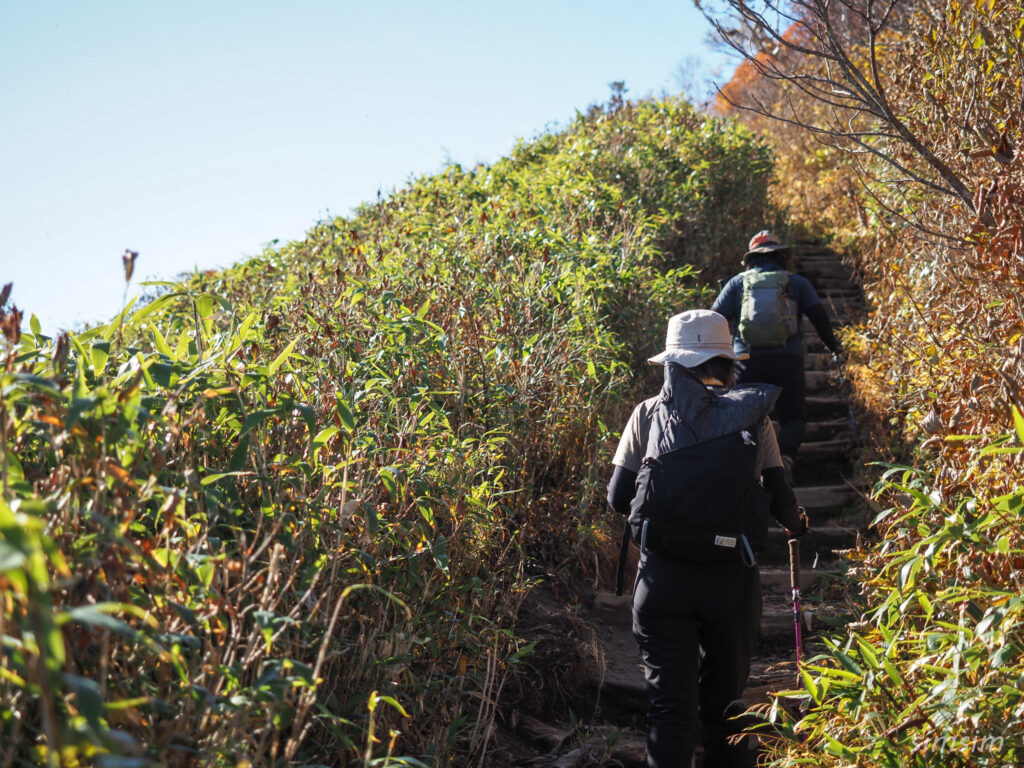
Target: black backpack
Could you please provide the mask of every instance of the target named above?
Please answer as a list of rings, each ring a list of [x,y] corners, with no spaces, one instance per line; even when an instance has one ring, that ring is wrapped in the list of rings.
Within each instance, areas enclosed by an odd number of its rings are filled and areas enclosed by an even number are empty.
[[[686,368],[673,364],[667,366],[659,403],[654,409],[645,458],[641,466],[621,548],[616,594],[621,594],[629,539],[642,548],[678,560],[701,563],[744,562],[752,566],[767,534],[767,498],[758,478],[760,427],[779,394],[779,388],[769,385],[743,386],[720,392],[709,390]]]

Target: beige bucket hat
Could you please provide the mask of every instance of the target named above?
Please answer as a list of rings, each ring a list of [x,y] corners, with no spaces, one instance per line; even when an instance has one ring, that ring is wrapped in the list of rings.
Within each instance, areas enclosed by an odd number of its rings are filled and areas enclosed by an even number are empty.
[[[647,361],[652,364],[662,365],[668,363],[677,363],[685,367],[694,367],[714,357],[725,357],[732,360],[746,360],[750,355],[734,353],[733,349],[732,338],[726,318],[717,312],[706,310],[690,310],[674,316],[669,320],[666,338],[666,349]]]

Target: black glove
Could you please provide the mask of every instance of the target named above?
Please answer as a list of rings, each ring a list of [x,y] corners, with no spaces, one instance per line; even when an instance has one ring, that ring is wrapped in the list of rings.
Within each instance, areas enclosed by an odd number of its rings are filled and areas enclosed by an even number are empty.
[[[797,507],[797,511],[799,522],[799,528],[796,530],[786,528],[786,534],[788,538],[799,538],[806,534],[809,529],[809,522],[806,511],[803,507]]]

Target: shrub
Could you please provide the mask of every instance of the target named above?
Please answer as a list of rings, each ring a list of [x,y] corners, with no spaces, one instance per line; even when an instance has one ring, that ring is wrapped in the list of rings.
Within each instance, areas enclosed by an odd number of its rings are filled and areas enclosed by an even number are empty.
[[[607,539],[602,489],[612,445],[607,423],[619,424],[635,364],[659,346],[666,317],[706,298],[693,267],[713,264],[760,213],[771,168],[766,150],[743,129],[697,115],[683,102],[671,100],[593,110],[561,133],[541,136],[490,167],[447,168],[347,217],[321,222],[306,236],[223,272],[198,273],[106,325],[52,340],[33,329],[21,335],[4,298],[7,337],[0,403],[5,494],[0,506],[0,570],[3,580],[0,762],[59,764],[117,756],[113,764],[442,764],[478,762],[488,748],[503,687],[529,649],[513,632],[516,611],[538,574],[588,564]]]

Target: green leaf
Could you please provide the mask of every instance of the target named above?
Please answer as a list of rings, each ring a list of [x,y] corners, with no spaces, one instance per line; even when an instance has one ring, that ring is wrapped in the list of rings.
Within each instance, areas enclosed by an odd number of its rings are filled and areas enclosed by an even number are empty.
[[[862,657],[870,669],[877,669],[879,666],[878,658],[874,650],[867,641],[866,641],[858,635],[854,635]]]
[[[159,329],[154,326],[152,329],[152,333],[156,350],[160,353],[173,360],[174,356],[172,351],[164,336]]]
[[[268,376],[274,376],[280,367],[287,361],[300,338],[296,337],[285,348],[271,363],[268,368]]]
[[[229,462],[228,471],[232,473],[240,472],[245,467],[248,457],[248,453],[250,445],[250,439],[248,435],[244,435],[240,440],[238,445],[234,451]]]
[[[538,640],[533,640],[513,653],[509,658],[511,662],[519,662],[533,652],[537,644]]]
[[[279,627],[289,624],[298,624],[295,620],[285,616],[281,616],[271,611],[261,610],[253,612],[253,616],[258,626],[266,644],[266,648],[269,653],[271,646],[273,634]]]
[[[845,653],[837,650],[834,652],[836,657],[847,670],[859,677],[863,677],[863,670],[856,662]]]
[[[316,416],[315,411],[311,406],[300,404],[296,404],[294,407],[294,411],[298,413],[305,423],[310,435],[312,436],[316,427]]]
[[[318,446],[326,444],[334,435],[338,434],[340,430],[336,427],[327,427],[322,430],[314,437],[313,441],[314,445],[318,445]]]
[[[247,416],[239,433],[240,437],[244,436],[257,426],[261,424],[270,416],[278,413],[280,409],[275,407],[275,408],[262,409]]]
[[[408,714],[401,704],[394,698],[390,696],[379,696],[375,690],[370,696],[368,702],[368,710],[374,711],[379,703],[386,703],[400,713],[404,717],[408,717]]]
[[[813,677],[805,668],[800,668],[800,675],[806,689],[816,704],[821,704],[821,691],[817,685]]]
[[[102,337],[105,341],[110,342],[118,331],[123,325],[125,319],[130,313],[132,309],[138,300],[139,296],[133,296],[115,317],[110,322],[105,325],[100,327],[102,331]]]
[[[925,612],[926,618],[930,619],[933,613],[933,607],[931,602],[925,593],[922,592],[917,595],[918,602],[919,604]]]
[[[901,679],[897,669],[891,660],[887,658],[883,658],[883,668],[892,683],[897,687],[901,685]]]
[[[54,673],[59,672],[63,667],[66,660],[66,652],[63,635],[59,629],[48,621],[43,620],[43,634],[45,638],[45,647],[48,652],[45,661],[47,669]]]
[[[380,471],[380,478],[392,500],[398,501],[399,496],[398,471],[393,468],[385,467]]]
[[[1024,417],[1015,405],[1012,408],[1012,415],[1016,434],[1020,444],[1024,445]]]
[[[138,632],[124,622],[108,614],[106,610],[117,610],[119,606],[110,603],[104,604],[81,606],[59,613],[56,618],[56,623],[60,626],[72,621],[109,631],[127,637],[134,637]]]
[[[917,574],[923,564],[923,560],[916,557],[906,563],[900,571],[898,585],[901,590],[912,588],[916,581]]]
[[[1012,642],[997,649],[991,656],[990,663],[994,668],[998,668],[1008,662],[1016,659],[1020,653],[1020,648]]]
[[[27,557],[25,553],[9,544],[5,540],[0,540],[0,573],[2,573],[19,568],[23,565]]]
[[[110,341],[98,340],[93,342],[91,349],[91,356],[94,375],[98,378],[103,375],[109,355],[110,349]]]
[[[215,570],[216,566],[213,560],[209,559],[195,567],[195,572],[204,588],[209,589],[215,574]]]
[[[69,430],[75,425],[82,416],[92,410],[103,399],[98,396],[88,396],[74,399],[70,404],[65,422],[65,428]]]
[[[26,373],[14,373],[9,378],[10,381],[22,388],[33,390],[54,396],[60,396],[60,386],[53,380],[42,376]],[[5,389],[5,394],[15,388],[13,386]]]
[[[249,471],[231,471],[233,472],[216,473],[205,476],[199,483],[203,486],[207,486],[227,477],[233,477],[253,475],[256,473]]]
[[[65,673],[63,677],[68,687],[75,697],[74,702],[75,706],[82,714],[89,725],[97,735],[102,734],[105,730],[102,722],[103,710],[104,710],[100,686],[96,681],[76,675]]]
[[[857,756],[857,752],[847,747],[830,736],[826,734],[825,737],[827,741],[826,752],[842,759],[849,760],[856,760]]]
[[[336,395],[336,411],[339,417],[340,422],[347,433],[351,434],[355,428],[355,417],[349,405],[342,396],[339,391]]]
[[[212,314],[214,302],[214,298],[208,294],[203,294],[196,299],[195,304],[197,314],[202,319],[208,318]]]

